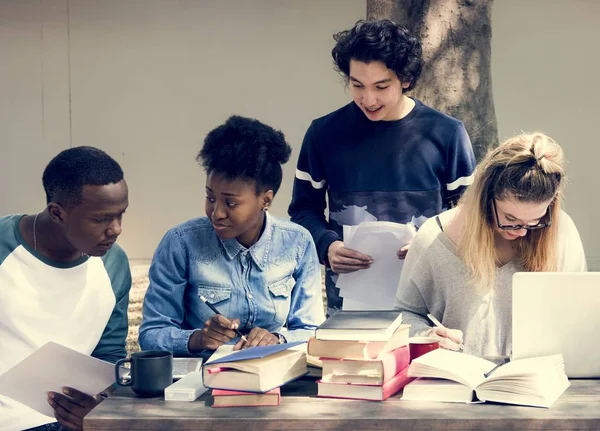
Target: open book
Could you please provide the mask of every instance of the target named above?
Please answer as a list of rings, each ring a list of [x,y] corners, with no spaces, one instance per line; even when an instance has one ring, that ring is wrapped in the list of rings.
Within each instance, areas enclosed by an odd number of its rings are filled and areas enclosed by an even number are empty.
[[[422,400],[456,402],[490,401],[494,402],[541,407],[550,407],[570,385],[565,373],[563,358],[561,354],[512,361],[498,367],[490,375],[489,372],[498,364],[475,356],[443,349],[437,349],[413,360],[408,370],[408,376],[420,378],[405,386],[403,394],[403,400]]]
[[[233,345],[221,345],[203,366],[203,377],[204,385],[209,388],[235,391],[258,392],[267,392],[301,376],[307,374],[306,347],[305,343],[290,343],[276,345],[252,347],[244,350],[233,352]]]

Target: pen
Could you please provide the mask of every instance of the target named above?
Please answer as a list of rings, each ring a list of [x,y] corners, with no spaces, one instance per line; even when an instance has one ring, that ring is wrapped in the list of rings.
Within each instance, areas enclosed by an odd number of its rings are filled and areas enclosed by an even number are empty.
[[[202,302],[203,302],[216,314],[222,315],[218,309],[213,305],[209,302],[207,300],[204,296],[200,295],[200,298]],[[247,343],[248,341],[246,337],[236,328],[237,329],[234,329],[235,332],[243,341]]]
[[[504,365],[509,362],[510,362],[510,358],[508,357],[504,358],[503,359],[503,360],[492,368],[491,370],[486,373],[484,373],[484,377],[487,378],[497,369],[503,365]]]
[[[446,327],[438,320],[431,314],[427,314],[427,317],[434,323],[436,327],[446,329]],[[458,346],[460,350],[464,350],[464,346],[463,343],[458,343]]]

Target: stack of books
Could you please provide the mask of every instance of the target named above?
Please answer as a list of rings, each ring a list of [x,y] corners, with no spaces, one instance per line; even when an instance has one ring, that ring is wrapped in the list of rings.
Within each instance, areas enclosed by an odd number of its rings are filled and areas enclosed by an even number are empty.
[[[277,345],[254,347],[239,351],[233,353],[231,345],[219,347],[203,367],[203,380],[206,387],[211,388],[214,401],[212,407],[271,406],[277,406],[280,402],[280,386],[307,373],[306,345],[302,343],[290,343]]]
[[[383,401],[401,390],[412,378],[407,375],[410,358],[408,345],[409,325],[401,325],[401,315],[397,310],[383,311],[341,311],[331,317],[316,330],[315,337],[310,339],[308,345],[308,354],[320,358],[323,364],[322,377],[318,382],[318,397],[329,397]]]

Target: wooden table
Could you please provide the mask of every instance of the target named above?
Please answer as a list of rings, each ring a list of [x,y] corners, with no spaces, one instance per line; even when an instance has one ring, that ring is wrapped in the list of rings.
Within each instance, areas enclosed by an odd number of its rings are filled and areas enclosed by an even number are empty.
[[[434,430],[600,430],[600,380],[573,380],[564,395],[549,409],[493,404],[461,404],[402,401],[399,394],[383,402],[316,398],[316,385],[313,379],[305,378],[282,387],[282,401],[279,407],[222,408],[216,409],[210,407],[212,400],[208,391],[194,402],[165,402],[163,398],[139,399],[128,389],[120,389],[91,412],[84,420],[84,430],[180,430],[243,431],[283,429],[288,430]]]

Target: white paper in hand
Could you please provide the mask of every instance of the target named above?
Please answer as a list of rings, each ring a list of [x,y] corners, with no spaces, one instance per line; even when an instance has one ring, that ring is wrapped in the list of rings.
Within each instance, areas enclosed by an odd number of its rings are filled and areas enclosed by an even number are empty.
[[[47,400],[47,392],[51,391],[62,393],[62,387],[68,386],[93,396],[104,390],[115,382],[114,364],[109,363],[78,352],[53,342],[48,342],[32,354],[0,376],[0,394],[11,398],[45,415],[54,417],[54,412]]]
[[[370,268],[349,273],[339,275],[336,286],[340,288],[340,294],[344,299],[344,309],[387,309],[394,303],[403,263],[397,256],[398,250],[405,245],[410,243],[416,234],[416,230],[412,224],[402,224],[390,222],[365,222],[356,226],[348,227],[344,226],[344,246],[368,255],[372,257],[374,261]]]

